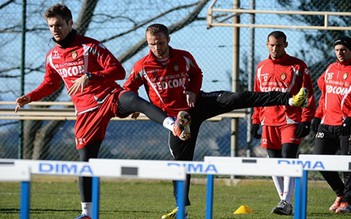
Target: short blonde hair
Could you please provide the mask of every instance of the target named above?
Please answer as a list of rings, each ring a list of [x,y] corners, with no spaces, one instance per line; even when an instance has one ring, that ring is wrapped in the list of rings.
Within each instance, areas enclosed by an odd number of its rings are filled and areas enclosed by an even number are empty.
[[[147,27],[146,32],[151,34],[154,35],[161,32],[162,33],[164,33],[166,37],[169,37],[169,33],[168,29],[165,25],[156,23],[157,24],[153,24]]]

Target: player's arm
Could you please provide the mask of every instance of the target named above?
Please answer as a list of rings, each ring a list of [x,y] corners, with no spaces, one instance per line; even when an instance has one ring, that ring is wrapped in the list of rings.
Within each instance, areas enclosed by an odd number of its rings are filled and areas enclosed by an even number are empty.
[[[97,43],[92,43],[91,45],[93,49],[89,52],[89,59],[95,59],[93,60],[89,60],[90,63],[96,63],[101,67],[97,68],[95,65],[90,65],[86,71],[90,73],[90,77],[89,80],[121,80],[125,79],[126,74],[125,70],[122,65],[117,59],[102,43],[96,42]]]
[[[124,84],[123,87],[125,90],[132,91],[136,93],[138,93],[138,91],[140,87],[143,83],[139,73],[137,73],[138,65],[139,64],[135,64],[128,78]],[[140,113],[138,112],[133,112],[131,116],[132,119],[136,119],[139,117]]]
[[[126,81],[123,86],[124,89],[138,93],[139,88],[144,84],[143,79],[141,75],[141,74],[143,67],[143,66],[138,63],[136,63],[133,68],[127,80]]]
[[[321,95],[319,99],[319,103],[318,108],[317,108],[313,119],[311,124],[312,130],[315,134],[318,130],[318,128],[324,115],[324,109],[325,93],[326,92],[325,87],[324,74],[322,74],[322,76],[317,80],[317,84],[321,92]]]
[[[251,126],[250,133],[254,138],[259,139],[261,138],[261,134],[258,133],[261,121],[260,122],[261,118],[260,118],[262,107],[254,107],[252,116],[251,117]],[[260,83],[257,77],[257,71],[256,73],[254,83],[254,91],[256,92],[260,92]]]
[[[253,113],[251,118],[252,120],[252,124],[260,124],[260,114],[261,114],[260,112],[262,108],[263,107],[254,107],[253,109]],[[260,82],[257,75],[257,71],[255,76],[254,83],[254,92],[262,92],[260,88],[261,86],[260,87]]]
[[[325,81],[325,73],[317,80],[317,84],[321,92],[321,95],[318,102],[319,103],[315,113],[315,117],[320,118],[322,118],[324,115],[324,105],[326,92]]]
[[[189,73],[190,83],[188,87],[187,86],[186,91],[190,91],[196,94],[196,96],[198,96],[200,92],[202,86],[203,76],[202,71],[196,62],[193,56],[189,53],[187,53],[187,57],[190,61],[190,68]]]
[[[302,70],[303,78],[302,87],[303,87],[307,88],[308,92],[308,106],[304,108],[302,108],[302,122],[311,122],[315,114],[316,108],[316,104],[314,96],[314,91],[311,77],[309,69],[306,67],[305,66]]]
[[[191,91],[183,91],[183,95],[184,93],[186,97],[187,105],[190,107],[195,107],[195,105],[197,97],[196,93],[195,93]]]
[[[43,98],[50,95],[56,91],[60,87],[61,79],[60,77],[50,66],[46,65],[46,73],[43,81],[38,87],[28,94],[20,97],[16,99],[16,105],[15,112],[18,112],[19,109],[25,105],[33,101],[38,101]]]
[[[72,86],[68,89],[67,94],[70,96],[76,94],[80,89],[80,92],[83,92],[84,88],[84,86],[88,83],[89,77],[87,74],[83,74],[82,76],[75,80]]]
[[[342,98],[344,99],[344,103],[342,107],[342,112],[344,117],[347,118],[345,117],[350,117],[351,119],[351,92],[347,92],[349,93],[345,94],[346,97]],[[351,90],[351,86],[350,84],[347,90],[349,91]],[[347,72],[350,74],[351,74],[351,72]]]
[[[16,103],[15,112],[16,114],[20,108],[27,104],[31,102],[31,98],[28,96],[24,95],[16,99]]]

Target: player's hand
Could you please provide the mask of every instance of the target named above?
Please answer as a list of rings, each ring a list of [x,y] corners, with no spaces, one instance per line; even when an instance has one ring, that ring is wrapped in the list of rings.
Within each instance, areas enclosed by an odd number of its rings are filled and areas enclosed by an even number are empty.
[[[340,127],[340,134],[344,136],[349,135],[351,134],[351,117],[347,117],[343,122],[341,126]]]
[[[253,137],[257,139],[260,139],[261,138],[261,134],[258,134],[258,131],[260,127],[260,124],[251,124],[251,128],[250,132]]]
[[[26,95],[22,96],[16,99],[16,104],[15,113],[17,113],[20,108],[27,104],[31,102],[31,98],[28,96],[24,96]]]
[[[295,132],[296,137],[301,138],[302,138],[306,136],[310,133],[310,122],[306,122],[308,121],[299,123]]]
[[[187,95],[186,96],[186,100],[189,107],[195,107],[196,99],[196,94],[194,92],[190,91],[183,91],[183,94]]]
[[[320,126],[321,120],[322,119],[315,117],[314,117],[312,121],[311,128],[312,126],[312,131],[315,133],[317,133],[318,129],[319,124]]]
[[[87,75],[85,74],[83,75],[79,78],[75,80],[73,85],[68,89],[67,94],[71,96],[75,94],[80,90],[82,92],[83,92],[84,86],[87,84],[88,80],[89,80]]]
[[[138,112],[134,112],[131,116],[132,119],[137,119],[139,117],[140,113]]]

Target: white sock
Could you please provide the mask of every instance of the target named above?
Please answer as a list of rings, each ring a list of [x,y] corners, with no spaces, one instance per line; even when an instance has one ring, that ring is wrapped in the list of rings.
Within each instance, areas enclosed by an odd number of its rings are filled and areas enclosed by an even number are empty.
[[[294,183],[295,181],[293,177],[291,177],[285,176],[284,179],[284,187],[283,200],[287,201],[289,203],[291,202],[291,198],[294,190],[295,183]]]
[[[276,188],[278,194],[281,200],[282,200],[283,192],[283,185],[284,187],[283,183],[284,185],[283,181],[283,177],[277,176],[272,176],[273,181]]]
[[[81,202],[82,212],[82,214],[84,214],[90,217],[92,216],[92,203],[90,202]]]
[[[174,119],[172,117],[168,117],[164,119],[163,123],[163,127],[164,127],[169,130],[172,131],[173,131]]]

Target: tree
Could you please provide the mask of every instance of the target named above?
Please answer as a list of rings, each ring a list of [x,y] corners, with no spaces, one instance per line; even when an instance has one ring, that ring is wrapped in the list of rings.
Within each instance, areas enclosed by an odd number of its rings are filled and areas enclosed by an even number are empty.
[[[333,42],[339,37],[343,35],[350,35],[351,33],[350,31],[335,30],[318,30],[315,32],[305,31],[304,37],[306,41],[310,46],[310,48],[305,48],[301,50],[301,54],[303,59],[309,63],[313,63],[310,67],[315,70],[311,73],[315,72],[319,74],[332,62],[335,60],[334,54],[330,52],[333,47]],[[326,11],[331,12],[349,12],[351,9],[351,3],[347,0],[332,0],[328,1],[308,0],[302,0],[297,3],[291,0],[278,0],[279,4],[284,7],[288,10],[307,11],[318,11],[322,12]],[[318,16],[295,15],[289,15],[292,21],[296,21],[312,26],[324,26],[324,16]],[[339,26],[344,27],[349,25],[351,21],[351,17],[347,16],[330,16],[329,19],[329,26]],[[308,51],[312,49],[318,51],[319,54],[321,54],[320,58],[317,62],[310,59],[307,54],[312,54]]]

